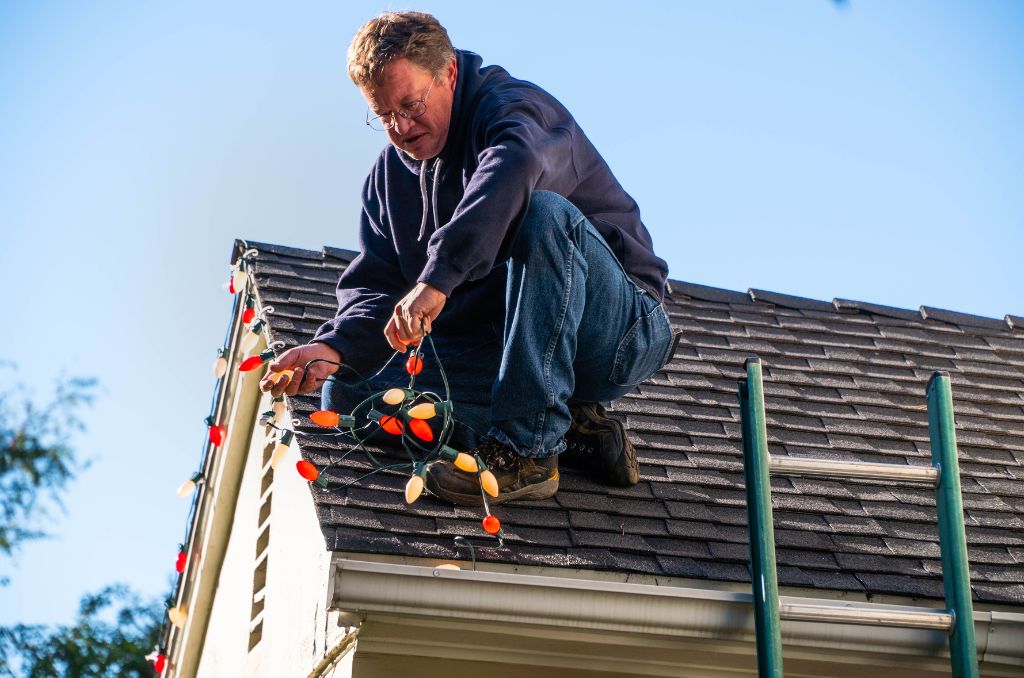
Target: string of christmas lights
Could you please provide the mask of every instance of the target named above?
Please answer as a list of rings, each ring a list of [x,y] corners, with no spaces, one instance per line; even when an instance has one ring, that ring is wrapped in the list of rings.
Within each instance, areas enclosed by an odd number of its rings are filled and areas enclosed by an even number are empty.
[[[328,362],[353,373],[358,380],[353,386],[366,389],[368,396],[347,414],[320,409],[308,417],[314,425],[334,432],[306,432],[293,430],[302,422],[291,421],[292,429],[279,425],[287,410],[284,396],[274,397],[271,408],[260,415],[260,422],[278,433],[270,464],[275,469],[283,462],[296,438],[336,437],[346,439],[352,445],[337,458],[328,452],[329,462],[321,468],[303,458],[296,463],[296,472],[309,483],[323,489],[330,487],[324,474],[340,464],[354,452],[360,451],[370,463],[372,470],[335,488],[345,489],[383,471],[406,471],[410,474],[404,490],[405,501],[411,505],[422,495],[428,465],[442,459],[450,461],[460,470],[477,475],[484,513],[482,529],[496,539],[496,548],[504,548],[504,533],[499,519],[491,513],[488,498],[498,497],[499,490],[496,478],[480,456],[458,451],[447,444],[457,423],[473,429],[455,418],[447,377],[431,336],[424,329],[424,339],[415,345],[405,364],[409,384],[372,393],[369,384],[400,354],[396,351],[382,368],[367,381],[349,365],[318,359],[305,364],[306,371],[317,362]],[[228,327],[223,348],[218,349],[212,372],[217,380],[206,425],[200,468],[176,489],[178,498],[192,497],[184,540],[178,545],[175,569],[178,575],[174,600],[181,596],[182,586],[194,557],[190,556],[193,522],[206,486],[205,471],[211,463],[211,455],[227,438],[227,429],[217,416],[218,396],[226,393],[232,328]],[[257,371],[275,358],[283,342],[272,342],[267,350],[242,358],[256,347],[268,325],[266,316],[274,310],[271,305],[256,311],[255,295],[249,290],[251,259],[260,253],[248,248],[232,266],[226,288],[234,298],[233,317],[242,305],[241,318],[245,333],[238,343],[239,374]],[[185,600],[175,606],[170,598],[161,642],[145,657],[159,677],[168,668],[172,632],[183,628],[189,615]],[[394,438],[409,460],[385,465],[367,446],[380,430]],[[415,389],[416,377],[424,370],[423,343],[428,343],[444,389],[444,395]],[[455,546],[469,550],[472,566],[476,570],[476,544],[462,535],[454,538]],[[293,369],[271,374],[275,382],[293,377]],[[437,435],[429,422],[441,423]],[[362,418],[366,424],[355,425]]]
[[[477,474],[485,516],[481,523],[484,531],[497,538],[499,549],[504,545],[504,535],[499,519],[491,513],[488,498],[498,497],[499,491],[497,479],[480,456],[458,451],[447,444],[457,422],[469,427],[455,418],[446,374],[430,334],[424,331],[424,339],[415,346],[406,361],[405,369],[409,377],[409,384],[403,387],[395,386],[370,394],[347,414],[326,410],[315,411],[309,417],[311,422],[321,428],[333,429],[334,433],[297,432],[283,428],[268,420],[268,426],[281,432],[281,443],[288,445],[295,436],[305,438],[329,436],[347,438],[353,445],[336,458],[329,453],[330,462],[321,468],[304,459],[296,463],[297,472],[307,481],[321,488],[328,488],[325,472],[340,464],[354,452],[361,451],[373,466],[373,470],[338,487],[344,489],[382,471],[407,469],[410,475],[405,487],[405,501],[411,505],[422,495],[427,467],[435,461],[448,460],[464,472]],[[395,438],[410,461],[394,464],[384,464],[366,446],[379,429]],[[428,343],[444,387],[444,397],[430,391],[418,391],[415,387],[416,378],[424,368],[423,343]],[[385,370],[400,353],[396,351],[376,374],[366,380],[348,365],[323,359],[315,359],[304,366],[305,371],[318,362],[328,363],[353,373],[358,380],[353,386],[369,390],[368,385]],[[436,436],[428,421],[440,418],[440,431]],[[274,457],[285,454],[275,449]],[[245,368],[249,357],[239,369]],[[260,356],[264,363],[269,357]],[[364,419],[366,424],[356,424]]]

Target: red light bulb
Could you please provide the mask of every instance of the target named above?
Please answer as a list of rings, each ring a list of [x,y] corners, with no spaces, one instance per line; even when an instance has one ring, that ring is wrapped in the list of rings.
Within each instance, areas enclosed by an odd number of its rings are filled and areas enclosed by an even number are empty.
[[[179,551],[176,562],[176,571],[180,574],[184,572],[187,562],[187,553],[183,550]]]
[[[255,355],[246,359],[240,364],[239,369],[240,372],[246,372],[251,371],[261,366],[264,362],[260,355]]]
[[[482,524],[484,531],[492,535],[496,534],[500,531],[501,527],[499,519],[493,515],[488,515],[483,519]]]
[[[225,434],[225,430],[223,426],[215,425],[211,425],[209,429],[209,440],[214,446],[218,446],[222,444]]]
[[[310,482],[316,481],[319,476],[319,473],[315,466],[310,461],[302,460],[295,465],[300,476]]]
[[[407,359],[406,368],[407,372],[411,375],[419,374],[423,368],[423,360],[417,355],[412,355]]]
[[[394,435],[401,435],[403,431],[403,424],[392,416],[385,415],[381,417],[380,422],[381,427],[387,432]]]
[[[153,668],[157,675],[159,675],[163,673],[166,667],[167,658],[165,654],[161,653],[153,660]]]
[[[228,290],[230,294],[234,295],[237,291],[234,285],[234,275],[229,277]]]
[[[253,307],[248,307],[243,311],[242,318],[242,322],[247,325],[255,318],[256,312]]]
[[[433,433],[429,425],[426,421],[419,419],[413,419],[409,421],[409,426],[414,435],[427,442],[431,442],[434,438]]]

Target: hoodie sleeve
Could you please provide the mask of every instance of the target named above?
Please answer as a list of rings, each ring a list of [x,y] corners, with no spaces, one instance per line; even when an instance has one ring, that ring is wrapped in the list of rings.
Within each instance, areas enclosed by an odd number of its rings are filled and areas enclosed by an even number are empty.
[[[338,310],[335,317],[323,324],[317,331],[312,341],[326,343],[340,352],[344,362],[366,376],[366,371],[377,368],[387,360],[392,351],[384,336],[384,329],[395,305],[404,294],[406,282],[399,266],[394,246],[384,235],[385,230],[373,221],[368,206],[371,176],[367,183],[359,229],[360,252],[341,275],[337,287]]]
[[[571,120],[566,112],[535,102],[521,102],[517,104],[498,108],[483,125],[484,146],[477,156],[478,164],[450,221],[431,235],[427,252],[428,260],[417,281],[430,284],[448,296],[461,283],[486,277],[498,262],[506,260],[528,206],[531,193],[539,187],[570,196],[578,182],[572,156]]]

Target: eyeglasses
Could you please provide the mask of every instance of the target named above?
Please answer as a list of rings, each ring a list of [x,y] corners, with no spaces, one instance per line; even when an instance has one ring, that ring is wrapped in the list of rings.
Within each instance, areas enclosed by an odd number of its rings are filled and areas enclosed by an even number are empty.
[[[387,113],[377,116],[372,115],[372,111],[368,109],[366,115],[366,124],[372,129],[379,131],[389,130],[395,127],[397,123],[397,115],[408,120],[413,120],[423,115],[426,110],[426,100],[432,88],[434,82],[433,80],[422,98],[404,106],[398,111],[394,113]]]

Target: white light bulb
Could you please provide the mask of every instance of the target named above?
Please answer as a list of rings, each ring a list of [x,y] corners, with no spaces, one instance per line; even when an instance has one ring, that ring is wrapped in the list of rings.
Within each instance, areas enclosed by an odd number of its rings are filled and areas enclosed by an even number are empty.
[[[187,610],[183,604],[179,607],[175,607],[168,610],[168,617],[170,621],[175,627],[180,629],[183,628],[188,616]]]
[[[193,493],[196,487],[195,481],[190,478],[180,485],[176,493],[179,498],[184,498],[188,496]]]
[[[248,277],[247,273],[239,268],[234,271],[233,278],[233,286],[236,292],[241,291],[245,287]]]
[[[247,353],[255,347],[259,339],[259,335],[250,329],[241,342],[240,346],[242,353]]]
[[[405,489],[405,499],[407,503],[412,504],[421,496],[424,486],[424,479],[419,475],[414,475],[410,477]]]
[[[271,466],[275,470],[287,454],[290,449],[289,445],[279,442],[275,447],[271,459]]]

